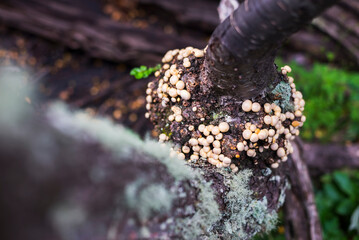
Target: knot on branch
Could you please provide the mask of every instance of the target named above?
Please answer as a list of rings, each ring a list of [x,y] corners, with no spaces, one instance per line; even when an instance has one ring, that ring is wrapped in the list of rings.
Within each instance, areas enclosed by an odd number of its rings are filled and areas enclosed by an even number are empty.
[[[236,172],[240,169],[255,165],[260,168],[272,167],[277,168],[281,162],[287,161],[287,156],[294,151],[289,140],[293,140],[299,133],[299,130],[306,118],[302,114],[305,103],[300,92],[296,90],[293,78],[286,75],[292,70],[287,65],[281,69],[281,73],[277,73],[280,81],[274,86],[269,86],[269,90],[261,95],[250,99],[240,100],[227,96],[219,96],[212,81],[203,74],[204,51],[190,47],[185,49],[168,51],[162,60],[164,64],[160,70],[155,73],[156,79],[148,84],[147,95],[146,115],[155,125],[160,141],[172,141],[174,145],[173,152],[192,164],[199,165],[212,165],[218,168],[224,168],[229,172]]]

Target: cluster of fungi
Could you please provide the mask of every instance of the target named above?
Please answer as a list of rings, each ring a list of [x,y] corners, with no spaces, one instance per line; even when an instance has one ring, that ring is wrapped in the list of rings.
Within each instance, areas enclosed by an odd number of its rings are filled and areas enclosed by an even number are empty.
[[[299,130],[306,118],[302,114],[305,103],[301,92],[297,91],[292,77],[286,75],[292,69],[288,66],[284,66],[278,74],[280,80],[276,85],[284,85],[283,89],[279,90],[273,86],[278,91],[267,91],[252,99],[241,100],[237,98],[215,94],[214,85],[205,76],[202,71],[205,51],[188,47],[187,48],[168,51],[162,59],[163,64],[161,69],[155,73],[155,79],[148,84],[146,101],[147,117],[154,123],[160,142],[169,141],[173,143],[173,153],[193,164],[208,163],[220,168],[225,168],[232,172],[237,172],[242,162],[249,160],[262,167],[268,167],[277,168],[281,162],[285,162],[289,154],[294,152],[290,142],[299,134]]]

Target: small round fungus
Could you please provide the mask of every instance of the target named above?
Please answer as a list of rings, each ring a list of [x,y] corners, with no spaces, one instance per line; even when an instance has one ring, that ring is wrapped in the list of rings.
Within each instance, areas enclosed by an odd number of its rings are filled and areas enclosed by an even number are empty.
[[[194,138],[192,138],[189,140],[189,144],[192,146],[194,146],[198,145],[198,140]]]
[[[159,135],[159,140],[161,141],[165,141],[167,137],[166,135],[162,133],[162,134]]]
[[[252,157],[253,157],[257,154],[256,153],[254,149],[249,149],[247,152],[247,156]]]
[[[279,167],[279,165],[276,161],[275,163],[271,164],[271,168],[274,168],[275,169]]]
[[[205,125],[204,124],[200,124],[198,127],[198,130],[201,132],[203,132],[205,128]]]
[[[272,145],[270,146],[273,151],[276,151],[278,148],[278,144],[276,143],[272,143],[274,144],[270,144]]]
[[[264,110],[266,113],[270,113],[272,109],[271,104],[267,103],[265,103],[264,106]]]
[[[183,146],[182,149],[183,153],[189,153],[190,152],[190,148],[187,146]]]
[[[284,148],[282,148],[282,147],[278,149],[277,152],[277,156],[281,158],[285,156],[286,154]]]
[[[243,138],[248,140],[248,138],[249,140],[252,134],[252,131],[251,131],[247,129],[245,130],[244,130],[242,134]]]
[[[219,148],[213,148],[213,150],[212,150],[214,154],[220,155],[219,154],[221,153],[221,149]]]
[[[249,100],[245,100],[242,104],[242,110],[246,112],[248,112],[252,110],[252,102]]]
[[[190,93],[188,91],[184,90],[182,90],[180,96],[181,94],[181,98],[185,100],[189,100],[191,97]]]
[[[208,135],[210,136],[207,136],[206,140],[209,144],[213,142],[214,141],[214,137],[212,135]]]
[[[220,130],[218,126],[214,126],[212,130],[211,131],[213,135],[218,135],[220,132]]]
[[[253,142],[257,142],[258,140],[259,139],[257,134],[255,133],[253,133],[250,138],[250,141]]]
[[[266,139],[268,136],[268,131],[266,129],[262,129],[262,131],[261,129],[258,135],[258,138],[262,140]]]
[[[212,144],[214,148],[220,148],[220,141],[216,140],[212,143]]]
[[[259,112],[261,108],[260,104],[256,102],[252,104],[252,111],[255,112]]]
[[[227,157],[224,157],[223,162],[224,164],[229,165],[231,163],[231,159]]]
[[[177,115],[175,118],[176,123],[177,122],[181,122],[183,119],[184,118],[180,115]]]
[[[264,123],[268,125],[270,125],[272,121],[272,120],[271,116],[267,115],[264,117]]]
[[[183,81],[178,81],[176,84],[176,88],[179,90],[183,90],[185,86],[185,85]]]
[[[220,128],[218,129],[222,132],[227,132],[229,129],[229,124],[226,122],[221,122],[218,127]]]
[[[237,145],[237,150],[239,151],[243,151],[244,149],[244,144],[241,142],[240,141]]]
[[[178,76],[174,75],[170,77],[170,82],[172,85],[176,85],[176,83],[177,83],[179,79],[178,80]]]

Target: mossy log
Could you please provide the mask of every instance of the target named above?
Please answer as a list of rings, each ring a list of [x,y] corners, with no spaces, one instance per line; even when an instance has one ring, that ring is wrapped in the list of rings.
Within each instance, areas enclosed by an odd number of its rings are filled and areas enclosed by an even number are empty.
[[[82,112],[72,113],[61,104],[55,104],[37,114],[24,100],[23,95],[32,96],[25,89],[23,84],[29,77],[16,68],[1,70],[0,103],[0,109],[8,113],[0,116],[0,156],[1,172],[0,177],[2,185],[0,196],[1,220],[6,223],[6,228],[1,233],[2,239],[119,239],[143,238],[190,239],[222,238],[227,239],[248,239],[259,232],[272,229],[276,222],[276,212],[283,202],[286,182],[282,171],[258,171],[244,170],[233,176],[225,171],[214,171],[206,166],[191,168],[178,159],[170,156],[169,147],[152,140],[142,140],[134,133],[105,119],[95,119]]]

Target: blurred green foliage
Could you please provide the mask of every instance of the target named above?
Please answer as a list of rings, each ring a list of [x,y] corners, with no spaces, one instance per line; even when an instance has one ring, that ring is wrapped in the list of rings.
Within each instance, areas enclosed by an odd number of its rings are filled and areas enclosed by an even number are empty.
[[[147,78],[149,76],[154,72],[160,69],[161,68],[161,64],[159,64],[154,67],[148,67],[143,65],[139,67],[135,68],[134,68],[130,71],[130,75],[134,76],[137,79]]]
[[[359,170],[343,170],[341,171],[337,171],[333,173],[324,175],[316,185],[319,186],[315,188],[316,201],[317,207],[322,227],[324,240],[359,240]],[[256,236],[255,240],[285,240],[283,225],[279,224],[278,228],[267,235],[261,236]],[[280,214],[280,223],[283,222],[282,214]]]
[[[359,73],[346,71],[341,69],[337,69],[324,64],[314,63],[312,67],[308,69],[294,62],[289,63],[293,71],[289,74],[294,78],[297,89],[301,91],[306,101],[305,112],[307,119],[301,131],[301,136],[307,140],[319,140],[323,142],[332,141],[355,141],[359,140]],[[281,59],[277,59],[276,63],[279,67],[285,65]]]
[[[356,216],[358,211],[359,203],[359,171],[337,171],[331,174],[324,175],[321,179],[321,187],[316,190],[316,202],[321,222],[323,229],[324,239],[347,240],[345,239],[359,240],[359,220]]]

